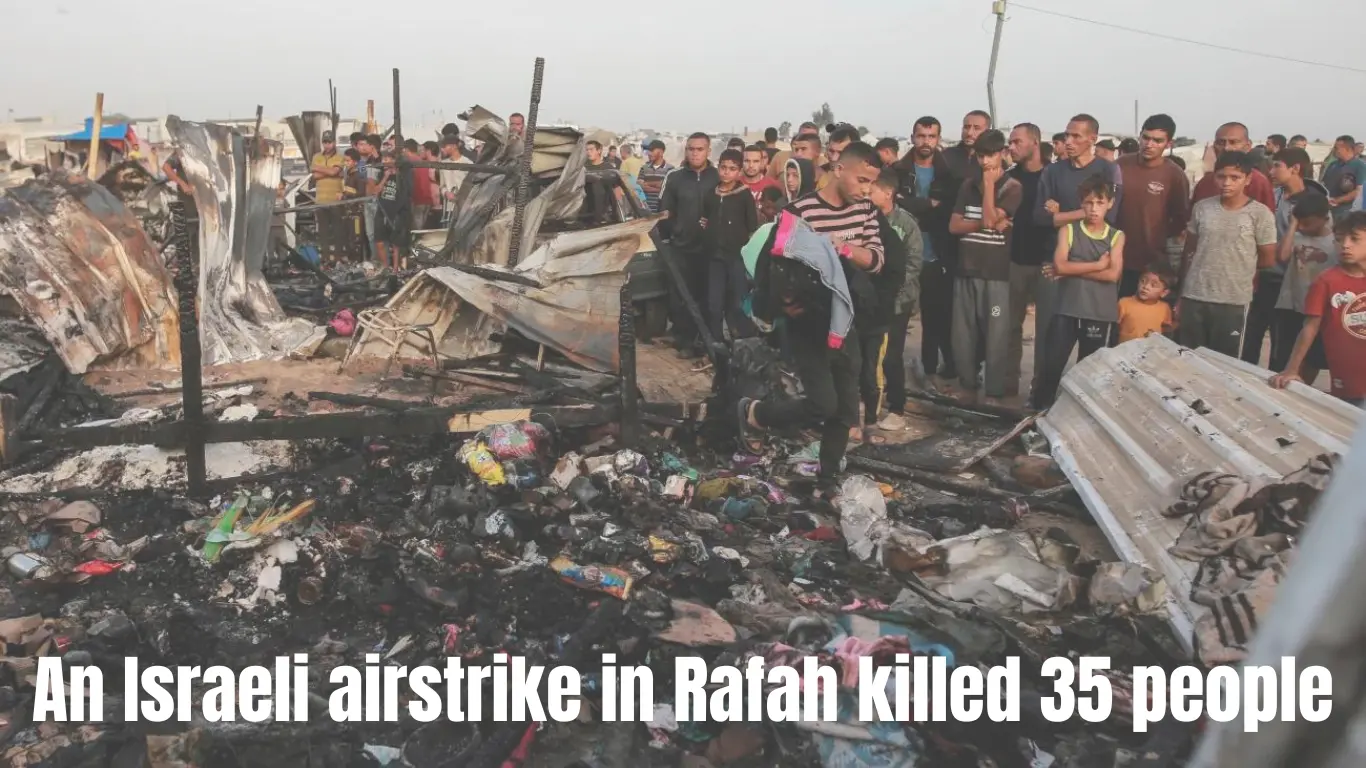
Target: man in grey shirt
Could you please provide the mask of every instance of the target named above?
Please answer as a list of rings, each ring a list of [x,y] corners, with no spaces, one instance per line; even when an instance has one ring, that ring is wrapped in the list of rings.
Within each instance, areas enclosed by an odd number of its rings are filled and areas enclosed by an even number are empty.
[[[1084,181],[1099,174],[1112,185],[1114,203],[1104,218],[1112,226],[1117,225],[1122,195],[1122,179],[1118,164],[1095,156],[1095,146],[1099,130],[1098,120],[1085,113],[1074,116],[1067,126],[1064,142],[1065,157],[1046,166],[1041,175],[1032,216],[1038,225],[1052,228],[1045,244],[1044,253],[1051,255],[1056,249],[1060,230],[1083,220],[1081,186]],[[1056,292],[1051,286],[1038,291],[1043,299],[1035,302],[1035,345],[1045,346],[1054,311]],[[1036,361],[1047,360],[1047,348],[1040,354],[1036,354]],[[1038,408],[1037,396],[1032,396],[1032,404]],[[1036,370],[1036,383],[1040,373]]]
[[[1113,185],[1115,203],[1106,216],[1106,222],[1116,226],[1122,197],[1122,178],[1118,166],[1113,162],[1097,157],[1094,150],[1099,130],[1098,120],[1087,114],[1078,114],[1068,123],[1065,144],[1067,159],[1047,165],[1040,180],[1038,196],[1033,214],[1036,223],[1054,227],[1054,232],[1049,244],[1050,254],[1056,246],[1058,230],[1070,224],[1084,219],[1079,189],[1082,182],[1095,175],[1101,175]]]
[[[1276,218],[1269,208],[1247,195],[1254,162],[1245,152],[1228,151],[1216,160],[1215,177],[1221,195],[1198,201],[1193,208],[1182,264],[1181,286],[1182,296],[1175,309],[1179,342],[1188,348],[1206,347],[1233,357],[1238,357],[1248,306],[1253,297],[1253,282],[1258,269],[1270,267],[1276,260]]]

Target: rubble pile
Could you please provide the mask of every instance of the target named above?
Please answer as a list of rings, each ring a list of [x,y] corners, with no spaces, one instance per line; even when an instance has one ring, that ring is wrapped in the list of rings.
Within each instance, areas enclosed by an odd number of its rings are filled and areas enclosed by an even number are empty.
[[[1089,561],[1061,529],[1026,530],[1023,503],[957,498],[910,483],[894,486],[854,474],[835,503],[803,501],[808,480],[780,449],[762,458],[711,453],[686,440],[652,437],[635,451],[618,447],[611,427],[562,430],[534,419],[490,426],[475,436],[310,442],[316,455],[360,453],[346,471],[304,474],[239,485],[201,505],[166,489],[97,495],[83,500],[16,498],[4,502],[0,533],[8,574],[1,597],[8,650],[0,677],[0,706],[8,723],[0,753],[9,765],[322,765],[501,765],[517,749],[528,766],[761,765],[785,766],[1112,765],[1116,751],[1137,744],[1120,706],[1110,724],[1049,724],[1037,709],[1048,682],[1026,685],[1022,723],[855,723],[848,714],[860,656],[888,664],[898,652],[944,656],[951,665],[999,664],[1006,656],[1023,656],[1025,681],[1035,681],[1043,658],[1067,654],[1110,655],[1113,667],[1173,661],[1179,654],[1160,619],[1149,616],[1163,585],[1135,566]],[[579,668],[588,703],[579,722],[532,728],[516,723],[333,723],[326,713],[329,669],[380,653],[385,665],[443,664],[447,655],[484,663],[496,652]],[[119,723],[125,656],[150,664],[242,667],[307,652],[311,715],[306,723]],[[677,656],[699,656],[711,664],[743,664],[750,656],[799,669],[807,656],[840,670],[841,723],[679,723],[667,697]],[[104,669],[107,723],[80,725],[29,724],[36,658],[42,654]],[[655,670],[656,715],[651,723],[604,723],[597,718],[603,653]]]

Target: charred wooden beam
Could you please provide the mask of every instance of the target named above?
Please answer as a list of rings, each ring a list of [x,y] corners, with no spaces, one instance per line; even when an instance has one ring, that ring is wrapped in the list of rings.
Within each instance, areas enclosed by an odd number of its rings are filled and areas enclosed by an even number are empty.
[[[175,281],[178,294],[180,331],[182,408],[183,415],[181,444],[185,447],[188,493],[192,498],[206,494],[205,426],[202,383],[202,353],[198,327],[197,299],[199,286],[197,276],[199,253],[197,230],[197,218],[192,219],[187,204],[177,202],[172,205],[177,261]]]
[[[631,300],[631,291],[629,277],[620,289],[620,307],[618,341],[619,345],[619,392],[621,403],[620,433],[623,445],[627,448],[636,448],[640,435],[640,417],[638,403],[639,399],[637,385],[636,354],[636,342],[634,326],[634,310]]]
[[[537,127],[538,114],[542,88],[545,59],[538,56],[535,61],[529,110],[525,117],[523,153],[520,160],[515,199],[515,209],[510,234],[510,249],[507,264],[509,268],[515,267],[520,257],[523,223],[526,206],[529,200],[532,159],[534,152],[534,138]]]
[[[528,419],[533,415],[546,414],[559,428],[572,428],[610,423],[618,417],[619,409],[616,405],[586,405],[534,406],[472,410],[468,406],[446,407],[419,407],[386,413],[354,412],[315,414],[298,417],[232,422],[213,422],[202,425],[203,443],[241,442],[266,440],[340,439],[368,436],[394,436],[476,432],[488,425]],[[24,448],[87,448],[125,444],[149,444],[167,447],[184,446],[187,436],[187,426],[183,421],[62,429],[46,433],[41,440],[26,443]]]

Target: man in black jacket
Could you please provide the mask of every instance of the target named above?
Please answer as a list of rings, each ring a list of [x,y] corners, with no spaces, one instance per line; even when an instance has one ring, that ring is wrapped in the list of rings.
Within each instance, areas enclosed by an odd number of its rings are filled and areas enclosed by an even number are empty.
[[[720,181],[719,174],[710,161],[711,139],[707,134],[699,132],[691,135],[685,144],[685,164],[666,177],[660,199],[660,212],[666,214],[665,226],[660,228],[666,235],[672,258],[682,274],[685,286],[695,302],[705,300],[708,263],[710,257],[706,235],[705,202]],[[672,284],[670,313],[674,331],[674,344],[681,358],[694,358],[700,355],[698,330],[677,286]]]
[[[939,121],[930,115],[917,120],[913,128],[912,149],[894,166],[902,179],[897,204],[916,217],[923,236],[923,266],[921,275],[922,361],[926,374],[951,380],[957,377],[950,344],[954,267],[958,242],[948,231],[949,220],[964,177],[956,173],[939,147],[942,127]]]

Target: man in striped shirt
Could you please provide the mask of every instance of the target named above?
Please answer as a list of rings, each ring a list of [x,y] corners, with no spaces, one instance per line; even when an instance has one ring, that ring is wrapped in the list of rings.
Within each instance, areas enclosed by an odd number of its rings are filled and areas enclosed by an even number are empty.
[[[664,182],[669,173],[675,168],[664,159],[665,143],[657,139],[649,143],[648,150],[649,154],[648,159],[639,169],[637,176],[638,181],[645,194],[647,206],[652,214],[659,212],[659,201]]]
[[[965,401],[976,401],[978,361],[985,360],[985,394],[990,402],[1005,398],[1010,354],[1010,254],[1012,221],[1023,197],[1023,188],[1018,180],[1004,173],[1005,137],[999,130],[988,130],[979,137],[974,146],[979,165],[962,185],[950,223],[950,234],[960,237],[958,266],[953,302],[952,347]],[[985,339],[985,349],[978,347],[981,339]]]
[[[846,452],[850,429],[859,424],[861,354],[858,339],[860,316],[872,315],[877,299],[871,276],[880,272],[885,258],[876,209],[867,197],[879,173],[879,162],[873,148],[862,141],[851,143],[830,170],[831,180],[822,190],[796,200],[785,209],[803,219],[814,230],[829,237],[849,287],[854,313],[854,329],[837,349],[829,346],[830,298],[829,291],[787,296],[771,281],[773,256],[773,234],[763,248],[756,268],[755,315],[772,323],[780,311],[785,316],[791,348],[803,389],[803,398],[759,401],[743,398],[738,406],[742,448],[756,450],[755,435],[764,430],[819,424],[821,428],[819,483],[823,491],[833,490]]]

